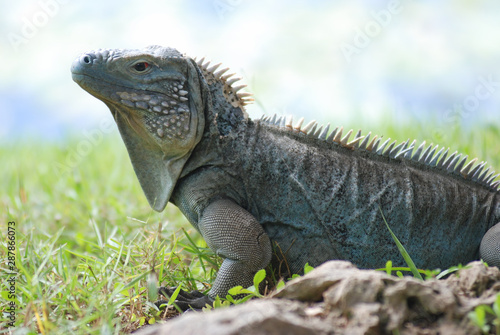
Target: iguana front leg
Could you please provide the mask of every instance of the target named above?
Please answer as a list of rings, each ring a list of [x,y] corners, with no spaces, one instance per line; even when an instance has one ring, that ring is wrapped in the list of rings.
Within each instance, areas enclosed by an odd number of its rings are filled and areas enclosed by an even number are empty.
[[[488,265],[492,266],[496,266],[500,268],[500,223],[497,223],[496,225],[489,229],[483,237],[480,247],[480,256]]]
[[[213,202],[204,209],[198,224],[199,229],[211,250],[224,259],[208,297],[204,297],[194,292],[189,293],[183,292],[179,295],[177,303],[183,310],[188,307],[203,308],[207,302],[211,302],[216,296],[225,297],[230,288],[240,285],[246,288],[253,284],[253,277],[257,271],[267,266],[271,260],[272,252],[270,240],[260,224],[251,214],[229,199],[222,199]],[[164,288],[159,293],[166,292]],[[174,292],[168,289],[167,293]]]
[[[208,295],[213,299],[217,296],[225,297],[229,289],[238,285],[245,287],[253,285],[253,276],[259,270],[267,266],[271,260],[272,250],[269,238],[257,220],[248,212],[230,200],[224,199],[211,203],[204,211],[199,224],[199,228],[209,247],[218,255],[225,258],[220,268],[213,286]]]

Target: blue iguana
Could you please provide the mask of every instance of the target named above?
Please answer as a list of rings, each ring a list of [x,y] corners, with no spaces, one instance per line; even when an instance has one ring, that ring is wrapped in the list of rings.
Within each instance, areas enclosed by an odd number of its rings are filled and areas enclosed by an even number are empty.
[[[210,248],[224,259],[208,296],[182,292],[178,301],[199,308],[237,285],[250,286],[255,272],[269,264],[274,252],[284,256],[291,273],[299,272],[307,262],[314,266],[332,259],[347,259],[360,267],[383,267],[389,258],[397,264],[405,264],[382,220],[382,212],[395,233],[419,267],[442,268],[482,258],[491,265],[500,266],[500,202],[497,177],[484,163],[436,146],[407,141],[398,144],[368,133],[364,135],[339,128],[320,127],[313,121],[304,126],[302,118],[294,125],[291,118],[264,117],[260,120],[250,120],[244,108],[251,99],[250,94],[240,92],[242,86],[233,85],[238,79],[202,59],[197,61],[171,48],[152,46],[141,50],[99,50],[82,54],[72,65],[72,77],[82,88],[108,105],[116,122],[145,195],[154,210],[161,212],[169,201],[176,205],[204,238]]]

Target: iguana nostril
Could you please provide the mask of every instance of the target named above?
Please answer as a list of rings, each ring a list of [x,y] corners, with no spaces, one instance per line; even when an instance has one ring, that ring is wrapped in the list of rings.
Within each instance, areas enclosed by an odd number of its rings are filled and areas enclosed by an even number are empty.
[[[95,70],[95,64],[100,62],[99,54],[96,55],[95,52],[89,52],[80,55],[75,59],[71,67],[71,72],[72,70],[74,80],[77,80],[78,76],[84,74],[88,71]]]

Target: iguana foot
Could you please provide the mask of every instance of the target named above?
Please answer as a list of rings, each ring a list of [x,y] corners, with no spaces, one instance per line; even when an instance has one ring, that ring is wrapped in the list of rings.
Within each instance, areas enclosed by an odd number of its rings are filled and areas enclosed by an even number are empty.
[[[198,291],[187,292],[181,289],[174,303],[183,311],[191,309],[196,309],[200,310],[208,304],[211,306],[213,304],[213,300],[208,296]],[[174,288],[161,287],[157,290],[159,294],[167,298],[167,300],[163,300],[161,299],[154,303],[159,307],[163,304],[167,303],[169,298],[171,297],[176,289]]]

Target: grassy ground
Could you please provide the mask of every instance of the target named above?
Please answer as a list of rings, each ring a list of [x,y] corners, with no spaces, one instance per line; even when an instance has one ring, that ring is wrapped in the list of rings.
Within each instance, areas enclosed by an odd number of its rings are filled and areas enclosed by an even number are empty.
[[[153,268],[162,285],[174,286],[181,285],[186,289],[209,289],[220,261],[207,250],[205,243],[174,206],[169,205],[162,214],[151,210],[143,195],[120,139],[115,135],[91,142],[82,136],[67,140],[63,145],[34,142],[0,146],[3,172],[0,199],[0,256],[2,260],[0,305],[4,313],[0,333],[8,333],[5,327],[10,320],[6,318],[10,301],[9,290],[15,290],[15,323],[18,334],[114,334],[130,332],[144,323],[153,322],[162,317],[149,301],[156,299],[147,295],[149,273]],[[496,145],[500,138],[500,128],[484,127],[471,133],[463,133],[457,128],[447,129],[446,136],[427,127],[415,124],[410,126],[394,128],[380,126],[374,131],[395,139],[405,140],[409,137],[436,143],[436,137],[452,148],[486,160],[493,166],[500,168],[500,146]],[[7,280],[12,277],[9,267],[8,248],[9,236],[15,236],[15,262],[19,273],[14,282]],[[8,222],[15,222],[15,234],[9,235]]]
[[[111,334],[127,332],[146,322],[153,322],[157,316],[154,307],[149,304],[146,290],[148,274],[153,267],[163,282],[173,286],[180,284],[187,289],[210,287],[217,264],[204,242],[173,205],[169,205],[161,215],[151,210],[145,199],[129,162],[127,154],[120,140],[115,137],[105,139],[78,160],[68,160],[85,138],[78,138],[61,145],[29,143],[0,148],[4,172],[2,182],[0,238],[2,242],[0,253],[2,260],[7,259],[8,221],[15,221],[16,263],[19,273],[15,282],[17,312],[15,324],[33,333],[52,334]],[[9,298],[5,293],[11,289],[10,275],[7,262],[2,262],[2,290],[1,305],[4,310]],[[72,167],[66,171],[59,163]],[[206,257],[202,267],[199,261]]]

